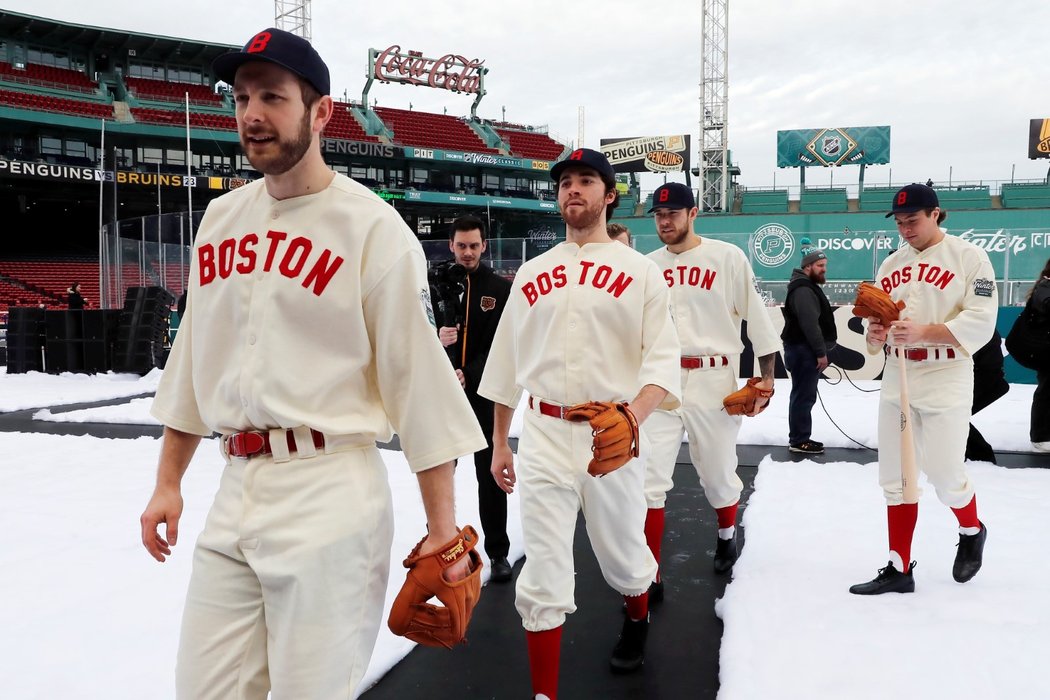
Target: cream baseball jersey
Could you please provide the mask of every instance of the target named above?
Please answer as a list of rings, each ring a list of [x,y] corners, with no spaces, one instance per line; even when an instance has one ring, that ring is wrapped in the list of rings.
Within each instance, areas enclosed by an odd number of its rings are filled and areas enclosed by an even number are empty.
[[[756,290],[753,272],[743,252],[732,244],[704,237],[699,245],[678,255],[663,247],[647,255],[659,268],[669,290],[670,306],[684,356],[739,355],[744,347],[740,337],[741,319],[748,321],[747,333],[757,357],[779,352],[783,346],[761,298]]]
[[[642,387],[651,383],[669,391],[662,408],[673,409],[680,403],[680,346],[668,311],[666,286],[657,267],[634,250],[615,242],[578,244],[565,242],[520,266],[508,302],[496,332],[478,393],[505,406],[517,406],[522,389],[539,398],[566,405],[589,401],[631,401]]]
[[[987,342],[994,329],[998,310],[997,291],[993,269],[985,251],[970,243],[946,234],[941,241],[920,252],[907,244],[885,259],[879,269],[875,282],[896,301],[903,300],[906,306],[901,313],[902,318],[924,324],[945,324],[969,357]],[[888,339],[892,346],[892,333]]]
[[[317,193],[284,200],[270,198],[262,179],[218,198],[209,205],[195,241],[189,279],[187,310],[156,394],[151,413],[165,425],[193,434],[307,426],[329,435],[350,435],[383,442],[396,430],[411,468],[417,471],[484,448],[486,442],[434,329],[422,248],[396,211],[361,185],[338,173],[327,188]]]

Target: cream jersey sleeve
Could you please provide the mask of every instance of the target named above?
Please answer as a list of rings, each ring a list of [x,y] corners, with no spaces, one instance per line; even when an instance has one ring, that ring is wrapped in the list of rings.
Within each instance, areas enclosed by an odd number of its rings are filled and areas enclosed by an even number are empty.
[[[773,324],[769,311],[758,292],[754,273],[744,253],[735,246],[731,246],[728,257],[736,271],[734,278],[735,288],[734,303],[736,315],[747,322],[747,334],[756,357],[761,357],[783,351],[782,341]]]

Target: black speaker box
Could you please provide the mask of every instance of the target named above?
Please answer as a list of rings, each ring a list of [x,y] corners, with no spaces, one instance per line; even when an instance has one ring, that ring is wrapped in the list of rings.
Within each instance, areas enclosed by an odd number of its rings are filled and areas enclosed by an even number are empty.
[[[46,368],[48,373],[55,374],[66,372],[78,373],[83,371],[83,341],[75,340],[48,340],[46,346]]]
[[[45,323],[46,327],[45,336],[48,341],[57,340],[81,340],[83,336],[83,312],[79,310],[47,310],[45,314]]]
[[[15,374],[33,371],[44,371],[42,351],[44,343],[44,310],[36,307],[11,307],[9,311],[7,337],[7,350],[8,374]]]
[[[162,287],[137,287],[128,289],[124,307],[120,315],[113,360],[114,371],[146,374],[163,361],[165,340],[170,308],[175,301],[174,296]]]

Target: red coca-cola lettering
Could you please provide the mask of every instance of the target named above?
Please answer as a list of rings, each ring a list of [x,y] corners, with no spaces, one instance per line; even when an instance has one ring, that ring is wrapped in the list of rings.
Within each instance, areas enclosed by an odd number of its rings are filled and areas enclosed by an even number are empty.
[[[453,54],[446,54],[436,59],[427,58],[412,52],[402,54],[400,45],[392,45],[377,55],[375,62],[374,78],[384,81],[427,86],[456,92],[475,93],[479,92],[484,61]]]

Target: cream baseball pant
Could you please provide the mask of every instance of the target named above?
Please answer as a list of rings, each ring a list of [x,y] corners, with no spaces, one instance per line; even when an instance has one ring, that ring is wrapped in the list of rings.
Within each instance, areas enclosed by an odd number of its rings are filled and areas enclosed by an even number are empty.
[[[387,584],[393,529],[391,499],[386,468],[375,446],[307,457],[267,456],[228,459],[214,503],[196,546],[184,615],[176,669],[176,696],[181,700],[263,700],[271,690],[273,700],[345,700],[351,697],[367,668],[380,625]]]
[[[645,493],[648,509],[665,507],[666,494],[673,486],[673,474],[684,432],[688,434],[690,458],[709,502],[715,509],[729,506],[739,501],[743,485],[737,474],[738,461],[736,443],[741,424],[741,416],[730,416],[723,408],[722,399],[737,389],[735,362],[730,362],[729,366],[722,367],[682,370],[683,399],[681,407],[672,411],[654,411],[643,426],[651,445],[651,452],[646,464]]]
[[[643,492],[644,465],[641,459],[635,459],[605,477],[597,478],[586,473],[591,456],[592,434],[588,423],[573,423],[527,410],[518,446],[517,475],[526,559],[516,583],[516,606],[526,630],[535,632],[558,628],[576,608],[574,601],[575,574],[573,544],[578,512],[582,509],[589,539],[606,582],[620,594],[639,595],[647,591],[657,572],[657,564],[645,542],[644,527],[646,508]],[[642,449],[648,448],[643,439]]]
[[[940,501],[949,507],[958,508],[967,505],[973,497],[974,487],[965,469],[965,453],[973,395],[973,364],[966,358],[946,361],[905,361],[917,467],[926,474]],[[900,505],[903,501],[900,465],[901,445],[900,416],[900,381],[897,357],[890,355],[887,359],[880,392],[878,432],[879,444],[879,479],[888,505]]]

